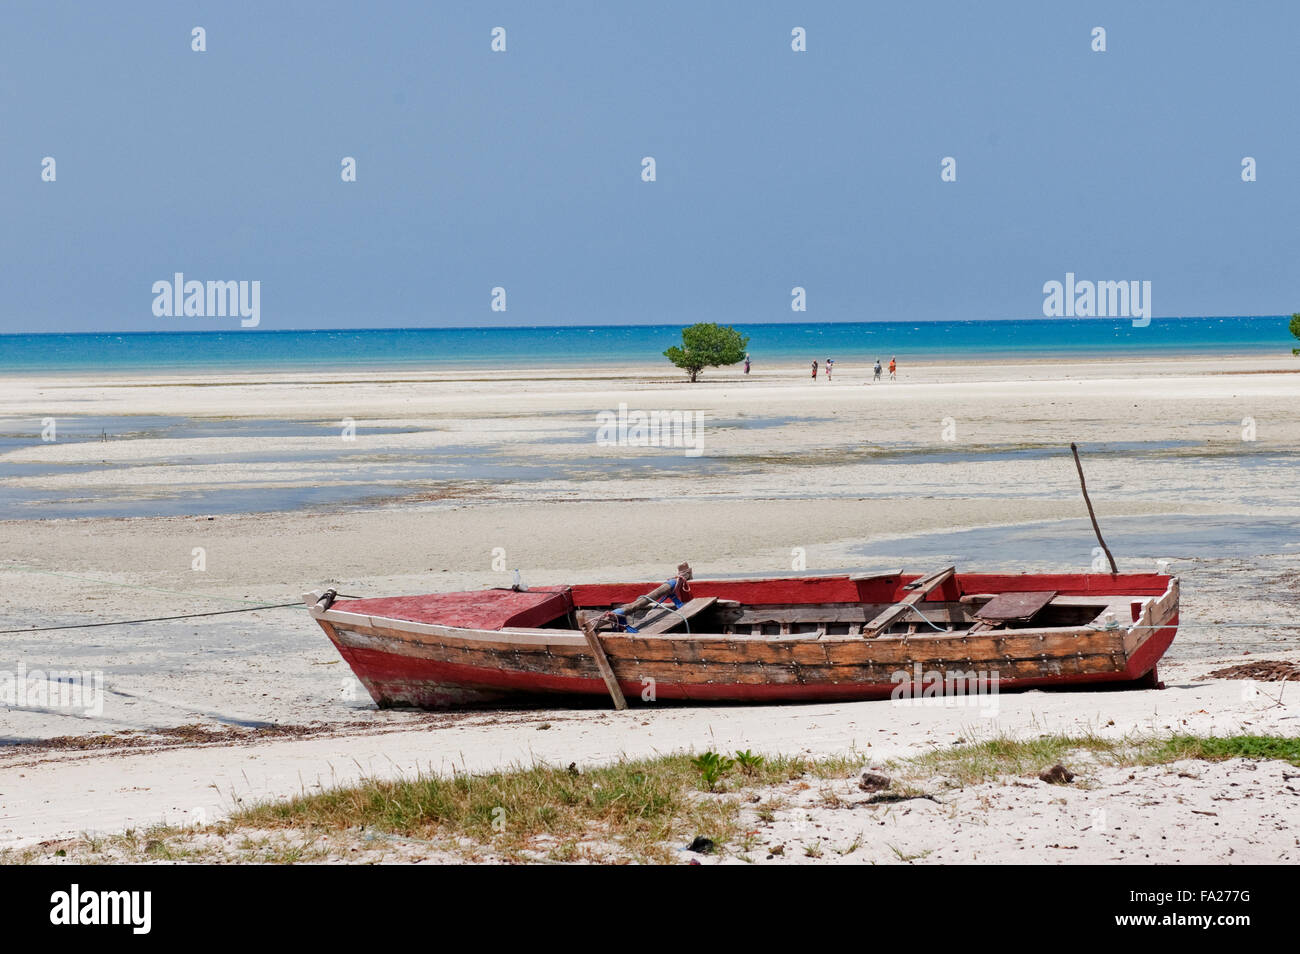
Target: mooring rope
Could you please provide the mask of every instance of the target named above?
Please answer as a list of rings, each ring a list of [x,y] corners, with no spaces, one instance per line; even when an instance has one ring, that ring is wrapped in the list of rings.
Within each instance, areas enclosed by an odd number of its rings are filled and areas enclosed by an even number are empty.
[[[1200,628],[1258,628],[1281,629],[1300,629],[1300,623],[1291,623],[1260,621],[1207,622],[1189,621],[1191,622],[1167,623],[1162,625],[1134,626],[1125,627],[1122,623],[1116,628],[1122,630],[1131,629],[1135,630],[1175,628],[1180,629],[1187,627]]]
[[[171,621],[252,612],[260,610],[304,606],[302,600],[289,603],[260,605],[228,610],[139,619],[106,621],[92,623],[0,630],[0,635],[69,630],[114,626],[163,621]]]
[[[71,579],[120,588],[148,590],[198,599],[233,601],[253,604],[236,609],[123,620],[102,621],[90,623],[31,627],[0,630],[0,635],[5,635],[83,629],[166,621],[172,621],[235,614],[270,609],[300,607],[304,605],[302,601],[274,604],[214,594],[199,594],[144,585],[125,583],[50,571],[11,562],[0,569],[11,570]],[[336,594],[345,599],[358,599],[363,597],[342,594]]]
[[[70,630],[163,621],[171,621],[252,612],[260,610],[296,607],[305,606],[301,600],[282,604],[261,604],[237,609],[127,620],[104,621],[92,623],[0,630],[0,635],[50,631]],[[343,594],[338,594],[345,599],[359,599],[364,598]]]

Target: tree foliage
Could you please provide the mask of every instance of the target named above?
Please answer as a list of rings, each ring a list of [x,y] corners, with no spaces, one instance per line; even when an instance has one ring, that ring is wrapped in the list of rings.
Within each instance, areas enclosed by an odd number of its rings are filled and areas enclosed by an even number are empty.
[[[683,347],[672,346],[663,353],[674,364],[689,373],[691,382],[695,382],[699,374],[704,368],[736,364],[744,359],[749,339],[730,326],[721,326],[715,323],[698,323],[682,330]]]
[[[1289,329],[1292,335],[1300,340],[1300,312],[1292,315],[1289,325]],[[1300,355],[1300,348],[1293,348],[1293,355]]]

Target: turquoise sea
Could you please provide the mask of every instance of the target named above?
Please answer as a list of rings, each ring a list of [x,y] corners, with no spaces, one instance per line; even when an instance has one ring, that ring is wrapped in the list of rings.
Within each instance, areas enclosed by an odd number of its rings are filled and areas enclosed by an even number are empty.
[[[381,329],[299,331],[251,330],[130,333],[0,335],[0,373],[176,370],[256,370],[328,368],[513,368],[666,362],[662,350],[680,341],[681,324],[648,326],[597,326]],[[742,324],[735,326],[750,337],[749,350],[757,369],[832,357],[840,363],[860,363],[897,356],[901,362],[1017,357],[1202,354],[1288,354],[1296,342],[1289,333],[1287,316],[1157,318],[1138,329],[1127,319],[1048,319],[984,321]]]

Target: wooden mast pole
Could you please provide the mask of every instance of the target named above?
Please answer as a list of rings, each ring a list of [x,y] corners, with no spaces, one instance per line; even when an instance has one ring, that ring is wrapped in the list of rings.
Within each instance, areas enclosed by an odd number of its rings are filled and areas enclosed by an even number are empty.
[[[1072,451],[1080,479],[1082,492],[1095,534],[1109,561],[1112,575],[1119,575],[1114,557],[1102,537],[1092,504],[1087,491],[1085,479],[1076,443],[1072,442],[1070,446]]]

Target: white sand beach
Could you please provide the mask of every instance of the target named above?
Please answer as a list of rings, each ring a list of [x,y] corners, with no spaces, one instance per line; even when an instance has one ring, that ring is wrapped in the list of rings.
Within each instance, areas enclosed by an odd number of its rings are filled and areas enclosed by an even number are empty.
[[[1250,659],[1300,660],[1300,629],[1268,625],[1300,623],[1300,417],[1300,366],[1282,357],[926,365],[901,368],[900,381],[871,383],[869,368],[837,368],[834,383],[808,381],[803,372],[709,372],[694,386],[660,366],[586,371],[229,374],[5,377],[0,383],[0,419],[11,438],[0,455],[7,520],[0,521],[0,630],[177,615],[290,602],[321,584],[362,596],[501,585],[517,567],[529,583],[656,579],[685,558],[700,576],[786,574],[800,557],[809,573],[859,568],[929,571],[954,560],[967,570],[1087,570],[1095,548],[1068,445],[1078,441],[1099,520],[1122,570],[1152,570],[1161,559],[1183,580],[1182,627],[1161,669],[1164,691],[1005,695],[992,719],[964,709],[901,710],[889,703],[749,708],[655,708],[434,715],[376,709],[301,608],[122,626],[6,634],[0,669],[102,671],[103,713],[6,706],[0,760],[0,848],[160,822],[219,818],[235,805],[371,775],[490,768],[536,761],[589,764],[626,755],[736,747],[772,752],[914,754],[978,730],[1297,734],[1300,697],[1293,686],[1254,696],[1240,682],[1201,679],[1213,669]],[[1185,857],[1186,843],[1143,836],[1140,857],[1104,839],[1077,851],[1048,850],[1078,818],[1047,823],[1044,808],[1008,782],[985,819],[993,831],[1033,830],[1011,853],[929,854],[930,860],[1169,861]],[[1230,819],[1234,835],[1197,860],[1295,860],[1294,811],[1281,774],[1260,768],[1284,814],[1243,811]],[[597,444],[598,414],[629,410],[702,412],[698,457],[681,448]],[[1160,776],[1161,809],[1125,807],[1128,832],[1166,831],[1237,768]],[[250,734],[215,744],[159,732],[192,725]],[[946,838],[937,826],[906,835],[909,857]],[[853,813],[830,814],[818,824],[856,826]],[[78,743],[109,733],[133,744]],[[56,440],[39,438],[53,418]],[[499,548],[508,571],[492,569]]]

